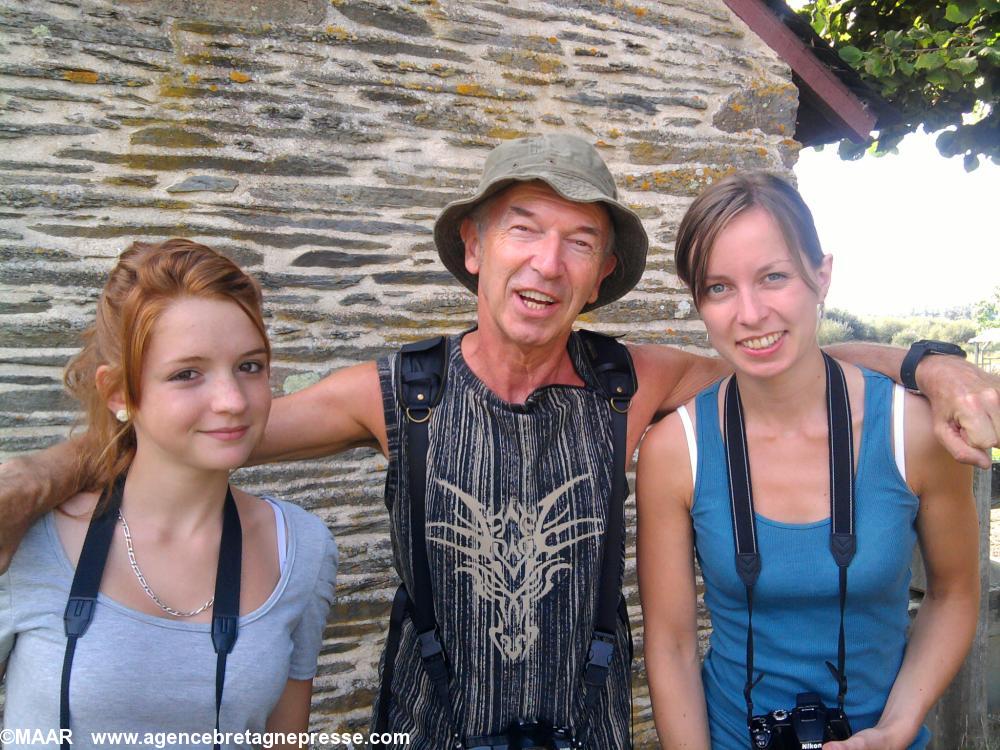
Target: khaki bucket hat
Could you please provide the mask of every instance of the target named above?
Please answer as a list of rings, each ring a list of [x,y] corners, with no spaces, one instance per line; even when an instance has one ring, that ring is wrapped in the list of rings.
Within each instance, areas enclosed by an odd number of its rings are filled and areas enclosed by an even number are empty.
[[[461,222],[483,201],[516,182],[542,180],[566,200],[582,203],[600,202],[608,209],[615,231],[613,252],[617,257],[616,268],[602,283],[597,301],[582,308],[584,312],[603,306],[620,298],[637,284],[644,270],[648,246],[648,237],[637,214],[619,201],[613,177],[594,146],[579,137],[566,134],[550,134],[504,142],[488,155],[477,191],[472,197],[455,201],[446,206],[435,223],[434,234],[437,248],[444,265],[468,290],[477,293],[478,277],[465,269],[465,247],[460,235]]]

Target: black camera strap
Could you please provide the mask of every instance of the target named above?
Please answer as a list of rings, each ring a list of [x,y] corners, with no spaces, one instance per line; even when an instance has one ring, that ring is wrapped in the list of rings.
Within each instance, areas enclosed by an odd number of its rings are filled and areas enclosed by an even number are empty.
[[[77,641],[85,634],[94,616],[98,594],[123,495],[125,480],[124,473],[112,485],[108,504],[102,514],[92,516],[76,568],[64,617],[67,640],[62,670],[60,694],[60,730],[67,730],[70,725],[70,679]],[[242,530],[238,512],[231,490],[228,486],[223,512],[223,524],[216,581],[211,634],[214,648],[217,654],[216,677],[216,732],[218,732],[227,657],[234,647],[237,638],[241,579],[242,545]],[[70,750],[69,743],[64,741],[60,750]]]
[[[854,454],[851,410],[846,383],[841,366],[823,352],[826,372],[826,389],[829,441],[829,458],[831,513],[830,550],[839,570],[839,598],[840,620],[838,643],[838,665],[825,662],[838,683],[838,707],[843,710],[847,687],[846,672],[846,649],[844,625],[847,593],[847,570],[856,550],[854,480]],[[727,386],[724,404],[725,444],[730,490],[736,570],[745,587],[748,613],[746,664],[747,673],[744,688],[748,724],[753,715],[752,688],[763,678],[763,674],[754,677],[753,627],[753,591],[762,567],[758,545],[749,458],[742,404],[735,374]]]

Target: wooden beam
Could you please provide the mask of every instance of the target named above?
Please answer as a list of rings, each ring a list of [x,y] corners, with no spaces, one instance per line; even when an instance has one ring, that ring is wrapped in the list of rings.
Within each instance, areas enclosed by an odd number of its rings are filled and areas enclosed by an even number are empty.
[[[847,131],[847,135],[856,142],[865,142],[877,121],[877,117],[836,75],[831,69],[816,57],[805,43],[790,29],[760,0],[724,0],[725,4],[759,37],[786,62],[800,79],[815,95],[824,112],[832,122]]]

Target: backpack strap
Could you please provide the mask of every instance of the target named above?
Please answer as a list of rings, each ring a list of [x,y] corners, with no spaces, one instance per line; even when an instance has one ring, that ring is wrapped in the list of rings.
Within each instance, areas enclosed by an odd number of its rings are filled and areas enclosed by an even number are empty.
[[[439,403],[444,391],[447,372],[447,339],[441,336],[436,337],[405,345],[401,348],[399,357],[400,361],[397,391],[399,403],[407,419],[407,424],[418,423],[426,423],[429,419],[431,409]]]
[[[631,355],[627,347],[611,336],[582,329],[577,332],[583,347],[583,351],[597,379],[601,391],[610,402],[613,410],[617,413],[623,414],[627,412],[632,398],[639,387]]]
[[[389,731],[389,712],[395,668],[395,661],[397,657],[400,644],[403,622],[410,609],[410,600],[404,584],[398,586],[394,599],[391,611],[389,629],[386,640],[379,695],[379,705],[375,720],[375,731],[381,733]]]
[[[435,337],[403,346],[399,355],[398,401],[405,417],[405,441],[403,445],[408,467],[411,561],[414,590],[408,596],[404,588],[397,593],[388,641],[398,645],[399,633],[393,633],[393,628],[401,628],[408,597],[411,617],[417,632],[423,666],[438,698],[451,720],[452,708],[449,693],[449,672],[447,658],[439,636],[434,612],[433,595],[426,544],[425,504],[429,439],[428,427],[433,409],[440,401],[446,384],[448,346],[446,337]],[[386,699],[391,693],[391,685],[385,686],[386,672],[390,680],[393,674],[387,660],[393,654],[386,653],[387,663],[383,671],[382,696]],[[388,725],[389,700],[381,700],[378,723]]]
[[[578,739],[582,739],[587,722],[596,709],[598,698],[606,684],[614,651],[617,618],[622,600],[621,583],[625,539],[624,504],[629,492],[626,476],[627,452],[627,414],[638,385],[633,362],[627,347],[612,337],[581,329],[579,335],[584,351],[611,411],[613,435],[613,451],[612,490],[605,533],[595,625],[583,677],[586,712]]]

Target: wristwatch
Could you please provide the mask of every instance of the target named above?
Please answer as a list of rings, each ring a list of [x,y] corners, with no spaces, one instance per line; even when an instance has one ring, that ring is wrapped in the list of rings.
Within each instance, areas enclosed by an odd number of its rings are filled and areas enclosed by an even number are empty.
[[[959,346],[952,343],[934,340],[918,340],[911,345],[902,363],[900,373],[900,383],[911,392],[920,393],[916,380],[916,369],[923,357],[930,354],[956,355],[965,358],[967,353]]]

